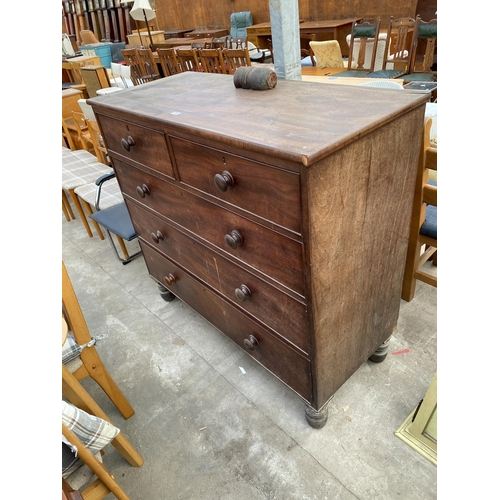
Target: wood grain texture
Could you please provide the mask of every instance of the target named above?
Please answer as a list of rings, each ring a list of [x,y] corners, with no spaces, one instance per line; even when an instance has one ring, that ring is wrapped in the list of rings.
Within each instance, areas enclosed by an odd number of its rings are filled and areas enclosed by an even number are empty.
[[[355,142],[309,169],[308,173],[310,226],[308,243],[311,260],[311,299],[314,319],[317,404],[320,408],[348,377],[391,335],[397,324],[402,283],[402,277],[408,239],[411,202],[414,193],[419,146],[418,137],[419,126],[423,121],[424,105]]]

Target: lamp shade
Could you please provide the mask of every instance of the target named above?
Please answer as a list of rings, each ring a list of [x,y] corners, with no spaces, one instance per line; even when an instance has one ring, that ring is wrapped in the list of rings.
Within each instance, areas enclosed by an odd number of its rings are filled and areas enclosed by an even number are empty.
[[[157,16],[156,15],[150,4],[148,0],[135,0],[132,8],[129,13],[132,18],[137,21],[144,21],[145,15],[148,22],[153,19]]]

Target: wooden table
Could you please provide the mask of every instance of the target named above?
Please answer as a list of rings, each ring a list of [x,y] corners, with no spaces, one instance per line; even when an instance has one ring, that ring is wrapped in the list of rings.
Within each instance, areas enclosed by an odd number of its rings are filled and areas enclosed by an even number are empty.
[[[229,35],[229,31],[227,29],[217,28],[211,28],[213,29],[194,30],[190,32],[184,34],[184,38],[195,38],[197,39],[210,37],[211,38],[216,38],[223,37]]]
[[[165,39],[176,38],[180,38],[184,37],[185,33],[191,32],[194,30],[192,29],[171,29],[169,30],[165,30],[164,33]]]
[[[333,38],[338,41],[343,55],[348,55],[349,49],[345,40],[345,37],[341,37],[339,31],[345,28],[350,33],[350,27],[352,23],[360,20],[362,18],[349,18],[345,19],[324,20],[316,21],[305,21],[299,23],[299,29],[301,34],[315,34],[320,35],[327,34],[331,34]],[[271,27],[271,22],[265,22],[247,27],[247,34],[249,41],[262,48],[268,48],[268,44],[267,39],[272,36]],[[325,38],[320,36],[320,38],[327,39]]]
[[[161,44],[161,46],[169,47],[173,47],[178,48],[176,47],[181,46],[189,44],[189,45],[194,42],[198,43],[205,42],[211,42],[212,38],[192,38],[190,39],[186,37],[187,38],[172,38],[164,40]]]

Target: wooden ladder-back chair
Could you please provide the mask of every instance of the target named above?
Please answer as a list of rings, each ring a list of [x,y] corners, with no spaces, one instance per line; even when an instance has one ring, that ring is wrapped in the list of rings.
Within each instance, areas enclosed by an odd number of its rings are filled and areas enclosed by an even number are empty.
[[[247,66],[251,66],[251,61],[247,47],[243,49],[223,49],[223,57],[225,61],[228,74],[235,74],[237,67]]]
[[[73,122],[76,127],[78,136],[82,149],[83,149],[95,155],[98,160],[97,155],[95,151],[94,146],[87,122],[85,116],[82,112],[72,112]]]
[[[214,49],[218,48],[225,49],[230,48],[230,39],[229,35],[224,37],[216,38],[212,38],[211,42],[211,46],[210,48]]]
[[[105,367],[95,347],[95,339],[91,336],[84,316],[64,263],[62,261],[62,304],[63,314],[70,333],[76,344],[71,343],[65,347],[76,352],[81,351],[74,359],[63,365],[63,374],[70,374],[77,382],[90,376],[101,387],[126,420],[135,414],[134,410]],[[65,378],[63,375],[63,394],[71,402],[77,406],[82,407],[71,396],[71,392],[65,383]],[[73,362],[78,359],[82,364],[74,371],[70,370],[69,362]],[[90,408],[81,408],[88,412]]]
[[[403,281],[402,298],[408,302],[413,299],[417,279],[437,288],[437,277],[421,268],[432,257],[433,263],[437,265],[437,183],[429,180],[429,169],[437,171],[437,148],[430,146],[430,132],[432,124],[432,119],[427,117],[424,127],[412,215],[408,247]]]
[[[365,76],[368,78],[400,78],[409,72],[415,46],[417,32],[415,19],[407,17],[403,18],[391,19],[389,25],[382,69],[377,71],[371,72]]]
[[[97,122],[98,121],[86,118],[86,122],[88,127],[89,134],[92,141],[95,154],[99,162],[111,166],[111,161],[108,156],[106,147]]]
[[[218,48],[216,49],[200,49],[198,53],[204,72],[210,73],[227,74],[226,66],[223,55],[222,49]]]
[[[124,58],[126,64],[130,69],[130,77],[134,85],[135,86],[144,83],[142,79],[142,74],[140,61],[137,53],[137,49],[133,48],[127,49],[122,49],[122,54]]]
[[[142,75],[143,84],[144,83],[160,79],[161,77],[157,64],[154,59],[153,53],[150,48],[137,48],[137,54],[139,59]]]
[[[165,76],[171,76],[182,72],[182,69],[177,58],[176,51],[174,48],[160,48],[156,50],[158,57]]]
[[[196,71],[198,72],[202,70],[198,56],[197,49],[177,49],[176,54],[182,71]]]
[[[434,59],[437,41],[437,18],[427,22],[423,21],[418,14],[415,25],[416,37],[415,44],[410,65],[410,70],[408,74],[404,76],[404,81],[433,81],[437,80],[437,72],[431,69],[434,63]],[[423,58],[418,56],[419,47],[420,43],[424,45],[424,51]]]
[[[373,22],[367,21],[360,23],[353,22],[350,37],[348,62],[346,71],[334,74],[338,77],[362,77],[374,71],[380,32],[380,18]],[[371,57],[367,57],[370,52],[367,48],[370,44],[371,51]]]

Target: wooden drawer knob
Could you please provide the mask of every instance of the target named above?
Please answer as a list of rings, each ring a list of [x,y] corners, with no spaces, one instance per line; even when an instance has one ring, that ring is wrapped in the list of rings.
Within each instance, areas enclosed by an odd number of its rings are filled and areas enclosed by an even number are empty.
[[[254,351],[257,346],[258,348],[259,343],[257,339],[252,335],[250,335],[245,339],[244,340],[244,345],[246,349],[250,351]]]
[[[245,285],[243,283],[240,287],[235,289],[235,294],[236,298],[242,302],[244,302],[247,300],[251,298],[252,291]]]
[[[145,196],[150,194],[150,190],[148,186],[145,184],[141,185],[143,186],[138,186],[136,187],[136,191],[141,198],[145,198]]]
[[[231,174],[227,171],[224,171],[220,174],[216,174],[214,177],[214,181],[215,185],[219,191],[223,192],[227,191],[228,187],[230,187],[234,186],[234,179]]]
[[[229,234],[225,234],[225,241],[226,243],[230,248],[235,249],[239,246],[241,246],[243,242],[243,239],[241,235],[238,231],[234,230]]]
[[[159,241],[164,239],[163,235],[158,229],[156,232],[152,232],[151,235],[152,240],[157,244],[159,243]]]
[[[131,147],[135,145],[135,143],[134,139],[130,136],[129,135],[126,139],[124,138],[121,139],[121,143],[122,147],[125,151],[129,152]]]
[[[164,278],[167,285],[171,286],[173,284],[177,281],[177,278],[172,274],[170,274]]]

